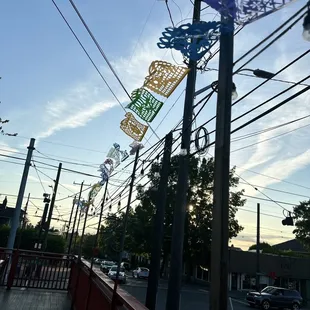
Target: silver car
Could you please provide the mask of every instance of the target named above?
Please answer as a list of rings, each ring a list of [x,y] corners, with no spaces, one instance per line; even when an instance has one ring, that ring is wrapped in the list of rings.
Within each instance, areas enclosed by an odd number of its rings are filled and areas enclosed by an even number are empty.
[[[123,267],[120,267],[119,277],[118,278],[119,282],[125,284],[127,281],[125,270]],[[108,273],[108,277],[114,281],[116,280],[117,268],[117,266],[115,265],[111,267]]]

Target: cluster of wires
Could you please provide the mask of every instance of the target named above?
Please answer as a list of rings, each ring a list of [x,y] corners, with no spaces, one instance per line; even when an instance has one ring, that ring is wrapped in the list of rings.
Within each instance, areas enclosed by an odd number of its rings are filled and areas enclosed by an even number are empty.
[[[283,36],[295,25],[303,18],[306,5],[263,40],[256,45],[236,61],[235,65],[256,50],[270,39],[276,35],[273,40],[257,52],[233,73],[236,74],[249,63],[257,57]],[[131,176],[122,181],[118,181],[117,177],[123,173],[132,173],[129,168],[133,165],[133,161],[130,161],[125,167],[111,175],[111,179],[120,183],[118,184],[111,182],[111,186],[117,187],[110,194],[108,200],[109,202],[103,211],[111,210],[114,205],[127,198],[129,190],[128,187]],[[146,171],[155,161],[160,159],[164,152],[162,146],[164,142],[164,137],[139,155],[139,164],[137,170],[143,167]],[[309,90],[310,86],[306,87],[264,112],[247,122],[232,130],[232,134],[242,129],[279,108],[285,104]],[[59,160],[43,153],[37,150],[40,156],[36,155],[32,162],[36,172],[44,175],[41,169],[48,169],[56,171],[57,166],[41,161],[41,159],[55,161]],[[233,123],[238,120],[266,104],[296,87],[302,85],[310,76],[307,76],[274,96],[232,120]],[[194,106],[200,108],[193,118],[192,124],[215,92],[211,91]],[[98,180],[100,176],[73,169],[63,168],[64,172],[88,176]],[[246,94],[233,104],[234,106],[274,78],[270,78],[265,80]],[[258,134],[276,129],[275,126],[264,130],[237,137],[231,142],[243,140]],[[276,76],[310,53],[310,49],[276,72]],[[88,168],[96,168],[97,164],[91,163],[84,163],[67,160],[62,162],[71,165],[82,166]],[[173,140],[173,154],[179,149],[180,145],[179,141],[181,137],[180,135]],[[278,126],[285,126],[306,119],[309,115],[284,123]],[[23,158],[10,155],[0,154],[0,156],[16,160],[25,160]],[[73,197],[79,193],[74,192],[62,185],[60,185],[73,193],[67,197],[56,200],[61,201]],[[136,185],[141,182],[148,176],[146,174],[136,177]],[[215,116],[191,132],[195,133],[201,126],[205,126],[215,119]],[[173,131],[177,132],[182,123],[182,119],[175,127]],[[101,201],[94,209],[96,214],[101,204],[106,202]],[[144,187],[150,186],[150,179],[140,186]],[[114,214],[118,214],[127,207],[120,208]],[[40,182],[43,189],[45,188],[39,176]],[[214,145],[213,140],[207,147]],[[122,83],[115,72],[117,80]],[[191,156],[197,155],[197,152],[193,152]],[[277,203],[282,208],[286,210],[281,204]],[[241,148],[232,151],[235,152],[242,149]],[[23,165],[23,163],[14,162],[14,163]],[[267,199],[276,203],[269,197]],[[100,46],[97,46],[99,50],[102,50]],[[246,146],[247,148],[256,144]],[[84,191],[90,190],[87,187]],[[131,202],[132,205],[137,199]],[[216,55],[217,51],[211,55]],[[93,219],[90,215],[89,220]],[[110,67],[113,73],[114,69]],[[214,133],[214,130],[208,134]],[[70,25],[67,24],[71,31]],[[38,164],[42,166],[35,166]],[[45,174],[49,179],[49,176]]]

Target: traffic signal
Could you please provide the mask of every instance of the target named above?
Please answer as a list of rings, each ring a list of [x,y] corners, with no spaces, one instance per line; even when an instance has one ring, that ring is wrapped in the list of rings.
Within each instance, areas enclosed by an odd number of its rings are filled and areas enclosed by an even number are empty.
[[[289,216],[286,216],[284,220],[282,220],[282,225],[287,226],[294,226],[293,218],[292,217],[290,212],[289,211]]]

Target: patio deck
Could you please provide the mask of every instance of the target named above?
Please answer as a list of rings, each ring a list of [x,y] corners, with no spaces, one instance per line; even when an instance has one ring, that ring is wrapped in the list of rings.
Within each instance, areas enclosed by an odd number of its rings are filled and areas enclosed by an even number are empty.
[[[3,310],[69,310],[71,304],[67,292],[38,290],[32,289],[12,289],[8,291],[1,287],[0,292],[0,309]]]

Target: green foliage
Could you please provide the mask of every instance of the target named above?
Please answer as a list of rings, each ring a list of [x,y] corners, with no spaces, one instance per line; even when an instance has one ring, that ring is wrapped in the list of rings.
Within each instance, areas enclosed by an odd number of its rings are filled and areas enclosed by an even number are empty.
[[[266,242],[262,242],[259,247],[261,251],[262,249],[263,253],[266,249],[267,250],[273,249],[271,245],[270,244]],[[249,249],[250,250],[256,250],[256,244],[254,244],[250,246]]]
[[[84,238],[82,248],[82,254],[83,256],[88,258],[92,257],[93,253],[93,251],[95,239],[96,236],[95,235],[87,234],[83,236],[85,237]]]
[[[19,239],[20,241],[20,249],[29,250],[34,250],[34,245],[37,240],[38,232],[35,228],[31,227],[27,227],[26,229],[22,231],[19,228],[17,232],[14,248],[18,246]],[[65,241],[63,237],[59,235],[53,235],[49,234],[47,240],[47,247],[46,251],[56,253],[64,253]],[[0,225],[0,247],[6,247],[9,234],[10,230],[10,226],[6,225]],[[22,233],[21,235],[20,237],[20,233]]]
[[[47,238],[47,245],[46,250],[47,252],[58,253],[64,253],[65,249],[65,239],[60,235],[55,235],[49,234]]]
[[[188,208],[186,216],[185,237],[184,249],[185,253],[184,260],[204,264],[208,263],[211,241],[211,225],[212,219],[213,197],[214,163],[213,159],[200,159],[194,157],[190,159],[188,201]],[[158,193],[154,188],[158,187],[159,179],[160,163],[153,163],[147,176],[153,185],[148,188],[138,185],[137,188],[137,198],[139,202],[135,209],[130,211],[125,245],[125,249],[132,253],[143,255],[151,252],[152,242],[157,236],[153,234],[153,224]],[[179,160],[178,155],[171,158],[170,172],[168,183],[164,229],[163,255],[165,259],[170,251],[173,217],[173,210],[176,200]],[[100,245],[103,251],[112,258],[119,251],[119,242],[122,230],[123,213],[118,216],[112,215],[108,216],[101,230]],[[230,175],[230,188],[229,237],[233,239],[243,228],[235,218],[237,209],[245,204],[245,199],[241,199],[243,191],[236,191],[239,182],[238,178],[234,176],[234,169],[232,169]]]
[[[295,235],[297,240],[299,240],[306,248],[310,249],[310,200],[306,201],[300,202],[300,204],[294,207],[293,212],[294,210],[294,220],[295,228],[293,232]]]

